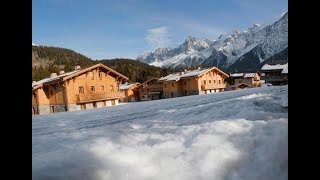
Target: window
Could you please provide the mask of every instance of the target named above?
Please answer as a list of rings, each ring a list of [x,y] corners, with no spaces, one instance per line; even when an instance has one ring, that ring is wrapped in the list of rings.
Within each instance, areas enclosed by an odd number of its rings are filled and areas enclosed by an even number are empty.
[[[186,85],[186,81],[185,80],[184,85]]]
[[[89,72],[89,74],[92,80],[93,78],[94,80],[94,72]]]
[[[99,78],[102,78],[103,76],[103,74],[100,70],[99,72]]]
[[[50,95],[53,95],[53,90],[50,90]]]
[[[215,79],[214,81],[213,79],[213,83],[216,83]]]
[[[93,108],[97,108],[97,106],[96,102],[93,102]]]
[[[184,91],[184,95],[188,95],[188,91]]]
[[[150,89],[147,89],[147,93],[149,90]]]
[[[174,87],[174,83],[172,83],[172,87]]]
[[[110,91],[114,91],[113,85],[110,85]]]
[[[91,91],[95,91],[95,86],[91,86]]]
[[[104,86],[100,86],[100,90],[103,91],[104,91]]]
[[[83,86],[79,86],[79,93],[82,94],[84,93],[84,89]]]
[[[166,88],[166,83],[164,83],[164,87]]]
[[[209,80],[209,84],[211,84],[211,80]]]
[[[206,84],[206,80],[204,80],[203,83]]]
[[[221,84],[221,80],[218,80],[218,84]]]

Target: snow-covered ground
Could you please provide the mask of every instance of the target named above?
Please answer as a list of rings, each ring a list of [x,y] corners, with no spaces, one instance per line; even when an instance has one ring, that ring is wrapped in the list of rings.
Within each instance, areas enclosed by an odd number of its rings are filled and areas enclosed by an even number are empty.
[[[33,179],[75,179],[120,180],[228,180],[288,180],[288,108],[288,86],[272,86],[259,88],[233,91],[229,91],[211,94],[143,102],[129,103],[118,106],[77,111],[34,116],[32,122],[32,173]]]

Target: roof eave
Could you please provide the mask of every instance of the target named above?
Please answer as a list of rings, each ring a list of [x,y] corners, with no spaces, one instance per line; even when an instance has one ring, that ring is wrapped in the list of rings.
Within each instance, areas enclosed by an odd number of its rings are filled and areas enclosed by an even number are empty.
[[[102,67],[121,77],[124,80],[129,80],[129,78],[114,70],[100,63],[97,64],[92,66],[79,71],[64,77],[63,78],[62,80],[65,81],[69,79],[77,76],[93,69],[100,67]]]

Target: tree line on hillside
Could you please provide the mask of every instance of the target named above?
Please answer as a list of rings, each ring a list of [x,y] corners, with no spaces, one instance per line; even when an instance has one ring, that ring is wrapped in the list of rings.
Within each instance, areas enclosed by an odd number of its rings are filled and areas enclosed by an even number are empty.
[[[135,60],[122,58],[97,60],[95,61],[81,54],[69,49],[56,47],[38,46],[32,46],[32,51],[37,54],[37,61],[41,61],[48,60],[53,63],[46,65],[41,65],[37,67],[32,68],[32,81],[38,81],[42,79],[50,77],[50,74],[54,72],[57,73],[62,69],[63,69],[67,72],[74,70],[74,66],[79,65],[83,68],[88,67],[94,64],[101,63],[111,68],[128,77],[130,82],[138,82],[142,83],[152,78],[157,78],[168,75],[174,71],[170,68],[162,68],[149,65]]]
[[[104,60],[97,61],[111,68],[124,75],[128,77],[130,82],[139,82],[141,83],[146,81],[152,78],[157,78],[168,75],[169,74],[173,72],[173,70],[171,69],[161,68],[153,66],[134,60],[117,58],[118,59]]]

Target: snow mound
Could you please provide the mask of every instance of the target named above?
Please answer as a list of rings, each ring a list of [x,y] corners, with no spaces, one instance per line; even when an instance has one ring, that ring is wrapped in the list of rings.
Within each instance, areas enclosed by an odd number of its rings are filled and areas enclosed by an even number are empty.
[[[288,86],[272,86],[202,95],[134,103],[128,103],[121,106],[101,108],[34,116],[32,122],[32,176],[33,180],[42,179],[58,179],[135,180],[161,180],[165,179],[180,180],[192,180],[196,179],[207,180],[211,179],[220,180],[284,180],[288,178],[288,111],[284,106],[288,106]]]

